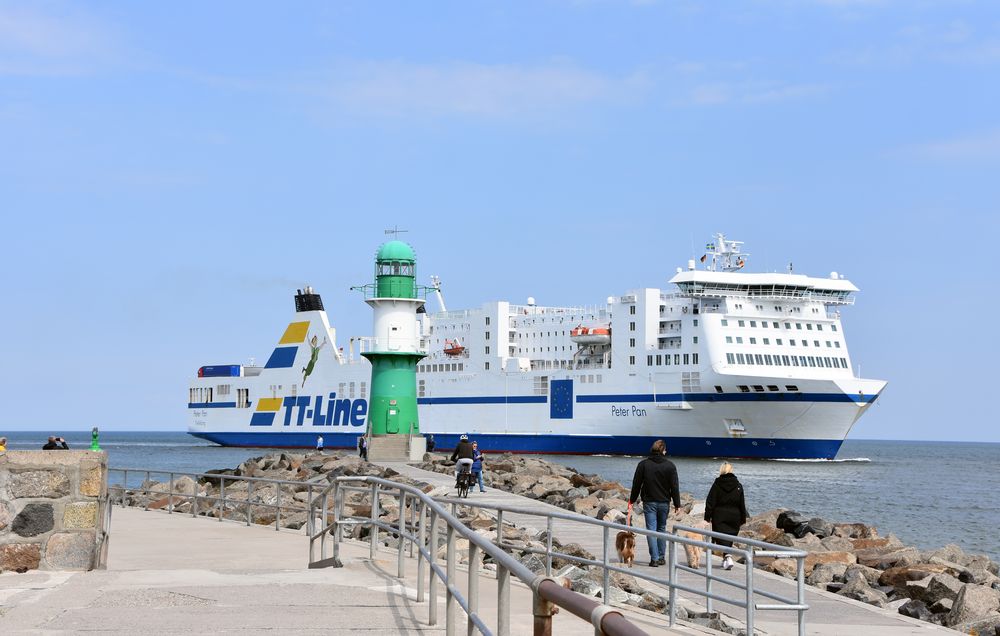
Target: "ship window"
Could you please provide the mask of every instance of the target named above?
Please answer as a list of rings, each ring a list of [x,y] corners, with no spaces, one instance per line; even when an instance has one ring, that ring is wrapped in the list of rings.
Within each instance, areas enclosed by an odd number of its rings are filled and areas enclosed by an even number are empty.
[[[843,366],[844,369],[849,368],[845,358],[841,358],[841,362]]]
[[[664,356],[665,360],[665,362],[664,360],[665,365],[670,366],[671,364],[671,357],[669,353]]]
[[[761,327],[764,328],[768,328],[768,324],[767,321],[762,321],[761,323]]]
[[[826,346],[827,348],[831,348],[832,346],[831,341],[826,341]]]
[[[773,391],[776,392],[780,390],[778,386],[776,385],[768,385],[767,388],[769,391]]]
[[[774,322],[773,321],[772,326],[774,329],[778,329],[779,328],[779,324],[778,322]],[[780,308],[779,309],[780,311]]]
[[[656,358],[656,365],[658,366],[662,365],[662,355],[657,355]]]
[[[746,354],[746,364],[750,365],[754,365],[754,361],[753,354]]]
[[[206,390],[206,397],[205,402],[209,403],[213,402],[213,390],[210,386]]]
[[[790,323],[786,322],[784,324],[784,328],[787,329],[791,329],[791,327]]]
[[[648,355],[647,358],[647,366],[653,366],[653,357],[652,355]]]
[[[797,386],[798,385],[786,385],[785,387],[787,391],[794,392],[798,392],[799,390]]]
[[[784,366],[789,366],[790,364],[789,360],[789,356],[785,355],[782,356],[782,357],[784,364]]]
[[[798,356],[800,361],[800,366],[804,367],[808,366],[806,356]]]
[[[832,360],[834,368],[840,368],[840,364],[838,359],[834,357]]]
[[[745,325],[745,321],[741,320],[738,321],[738,326],[740,327],[744,327]]]
[[[804,347],[808,347],[809,345],[808,341],[803,339],[802,341],[801,339],[801,345]]]
[[[745,364],[745,358],[743,353],[737,353],[736,356],[739,364]]]
[[[629,342],[630,342],[629,346],[631,347],[635,347],[636,346],[635,343],[636,342],[635,338],[630,338]]]
[[[732,344],[731,343],[733,342],[731,336],[726,336],[725,339],[726,343]]]
[[[488,331],[486,332],[485,333],[485,338],[486,340],[490,340],[490,332]]]
[[[742,344],[743,342],[743,338],[741,337],[736,337],[736,341],[738,344]]]
[[[698,325],[698,319],[693,319],[692,323],[696,328]]]
[[[834,347],[836,348],[840,348],[840,344],[839,341],[834,341]]]
[[[765,345],[769,345],[770,343],[769,338],[763,338],[763,344]]]
[[[781,357],[780,355],[774,355],[773,358],[774,365],[778,366],[782,366],[782,362]]]
[[[635,365],[635,356],[633,355],[634,356],[629,356],[629,364],[631,365]]]
[[[766,365],[771,365],[773,364],[772,360],[772,356],[768,354],[764,355]]]
[[[740,392],[746,393],[750,392],[749,386],[745,385],[738,385],[738,388]]]
[[[724,393],[724,391],[722,387],[717,385],[715,387],[716,392],[722,394],[720,393]]]
[[[816,367],[815,357],[811,356],[808,357],[808,362],[810,367]]]
[[[795,323],[797,331],[802,329],[802,324],[800,323]]]
[[[489,369],[490,371],[490,364],[487,360],[485,363],[484,369],[488,371]]]
[[[776,339],[776,345],[782,345],[783,343],[782,339],[778,338],[780,339]]]
[[[680,359],[680,354],[674,354],[674,365],[679,365],[681,364]]]
[[[820,347],[820,341],[816,340],[813,341],[815,347]]]
[[[790,339],[789,342],[790,346],[796,346],[796,342],[794,339]]]
[[[694,336],[693,339],[693,344],[698,344],[698,336]]]
[[[356,387],[355,382],[350,382],[349,385],[349,396],[351,399],[355,398],[355,389]]]
[[[485,354],[488,355],[490,354],[490,348],[491,347],[487,346],[485,348]]]
[[[756,328],[756,325],[757,327],[756,321],[750,321],[750,327],[752,328]]]
[[[824,357],[824,361],[826,365],[828,368],[832,368],[831,358],[829,357]]]
[[[689,364],[689,354],[683,354],[683,364],[685,365]]]
[[[823,328],[822,324],[817,324],[816,327],[818,331],[822,331],[823,329]]]
[[[756,362],[759,366],[764,364],[762,355],[760,354],[755,354],[755,358]]]
[[[418,397],[425,397],[425,380],[421,379],[422,380],[418,380]]]
[[[636,329],[636,324],[637,323],[633,322],[628,323],[630,324],[629,330],[631,331],[635,331]]]
[[[692,364],[696,364],[695,365],[699,364],[699,354],[697,353],[693,353],[692,356]]]
[[[807,330],[813,330],[813,326],[812,323],[808,323],[806,324]]]
[[[764,392],[765,390],[763,386],[761,385],[753,385],[753,387],[754,391],[759,392]]]
[[[834,323],[831,327],[832,331],[836,332],[837,331],[837,327]]]
[[[726,319],[722,319],[721,322],[721,324],[723,327],[728,326],[728,320]]]
[[[735,358],[734,354],[730,352],[731,353],[726,353],[727,361],[727,363],[732,364],[736,363],[735,362]]]
[[[749,340],[749,344],[756,344],[756,338],[754,337],[750,337]]]
[[[799,365],[798,357],[796,356],[791,356],[792,367],[793,366],[798,367]]]

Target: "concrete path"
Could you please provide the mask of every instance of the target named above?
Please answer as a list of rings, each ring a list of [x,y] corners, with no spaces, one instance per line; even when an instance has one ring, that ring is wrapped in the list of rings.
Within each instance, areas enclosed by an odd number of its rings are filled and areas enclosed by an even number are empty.
[[[416,603],[416,561],[408,560],[405,579],[396,579],[396,552],[382,552],[374,562],[368,559],[368,546],[346,541],[343,547],[344,568],[307,570],[308,541],[303,532],[283,531],[155,511],[114,508],[108,566],[106,571],[6,573],[0,575],[0,634],[91,632],[101,634],[271,633],[278,630],[320,634],[358,634],[444,633],[444,595],[439,594],[438,626],[427,626],[428,603]],[[511,634],[531,634],[531,593],[524,585],[514,584],[511,590]],[[628,613],[629,619],[650,633],[709,634],[708,630],[692,627],[667,630],[665,616],[636,610]],[[480,607],[489,625],[496,625],[496,588],[494,579],[484,576],[480,579]],[[565,611],[554,617],[555,634],[593,634],[593,628]],[[466,633],[464,616],[459,609],[459,632]]]
[[[808,634],[839,636],[848,633],[858,635],[901,636],[911,634],[954,634],[953,630],[902,616],[894,611],[879,608],[807,586],[806,601],[810,607],[806,615],[806,630]],[[552,534],[564,543],[577,543],[600,558],[603,553],[603,535],[600,527],[555,520]],[[488,487],[485,493],[471,492],[468,499],[470,506],[477,503],[515,506],[531,510],[569,512],[546,503]],[[797,613],[787,611],[758,611],[755,615],[755,629],[761,633],[783,636],[797,635]],[[428,471],[402,463],[381,463],[402,474],[437,486],[454,487],[453,476]],[[771,573],[757,570],[755,580],[757,588],[776,593],[788,598],[796,598],[795,582]],[[645,541],[640,537],[637,547],[636,570],[649,574],[662,574],[666,579],[666,568],[649,568]],[[545,520],[538,517],[505,513],[504,521],[540,530],[545,529]],[[728,573],[719,567],[721,560],[716,557],[712,573],[734,580],[745,581],[746,570],[738,564]],[[714,609],[743,622],[745,618],[745,609],[733,605],[716,602]],[[683,572],[680,580],[689,587],[704,588],[704,578]],[[681,593],[682,601],[704,607],[704,598]],[[712,588],[715,593],[742,593],[717,582]],[[758,603],[772,603],[770,599],[758,596]],[[665,596],[668,588],[659,585],[658,591]],[[637,523],[642,524],[641,515]]]

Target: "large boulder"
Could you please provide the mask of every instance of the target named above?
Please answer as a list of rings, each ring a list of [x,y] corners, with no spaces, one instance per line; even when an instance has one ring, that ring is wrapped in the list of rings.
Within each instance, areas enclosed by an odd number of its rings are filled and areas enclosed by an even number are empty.
[[[844,586],[837,592],[838,595],[857,600],[880,607],[885,607],[888,602],[888,598],[886,594],[879,590],[871,588],[863,577],[858,576],[846,582]]]
[[[917,548],[908,547],[886,552],[882,549],[858,550],[856,554],[859,563],[879,569],[888,569],[893,567],[914,565],[920,562],[920,552]]]
[[[798,538],[797,530],[808,522],[808,518],[804,515],[795,511],[789,510],[780,513],[776,520],[775,526],[789,534],[795,534]]]
[[[839,580],[842,580],[848,566],[842,563],[820,563],[815,566],[805,581],[810,585],[823,588],[829,583]]]
[[[933,615],[924,602],[919,600],[911,599],[898,608],[898,612],[902,615],[924,621],[930,621]]]
[[[950,574],[954,571],[945,566],[934,564],[919,563],[914,565],[906,565],[889,568],[883,571],[878,581],[882,585],[888,585],[897,588],[905,588],[907,581],[916,581],[940,574]]]
[[[846,567],[857,562],[854,554],[850,552],[810,552],[805,559],[804,567],[807,574],[812,572],[813,568],[820,564],[842,564]]]
[[[946,626],[954,626],[983,618],[1000,609],[1000,595],[993,589],[973,584],[965,584],[961,588],[945,621]]]
[[[927,587],[925,594],[925,600],[929,603],[933,603],[945,598],[954,601],[957,597],[962,588],[963,584],[959,579],[948,574],[939,574],[932,577]]]

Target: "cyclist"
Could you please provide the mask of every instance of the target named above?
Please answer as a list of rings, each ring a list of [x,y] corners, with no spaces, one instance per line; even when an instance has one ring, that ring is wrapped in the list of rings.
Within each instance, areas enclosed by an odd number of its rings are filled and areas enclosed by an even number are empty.
[[[468,434],[462,434],[459,439],[459,443],[451,455],[451,461],[457,461],[456,465],[455,474],[457,479],[461,472],[467,467],[470,472],[473,462],[473,448],[469,441]]]

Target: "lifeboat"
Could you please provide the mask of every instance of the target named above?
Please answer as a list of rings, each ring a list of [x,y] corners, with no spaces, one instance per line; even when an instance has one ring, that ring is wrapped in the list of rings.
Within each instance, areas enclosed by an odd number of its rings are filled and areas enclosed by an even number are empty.
[[[453,356],[461,356],[465,351],[465,347],[457,340],[446,339],[443,351],[446,355]]]
[[[610,327],[587,327],[580,325],[570,331],[570,339],[575,343],[582,346],[601,345],[609,345],[611,342],[611,331]]]

